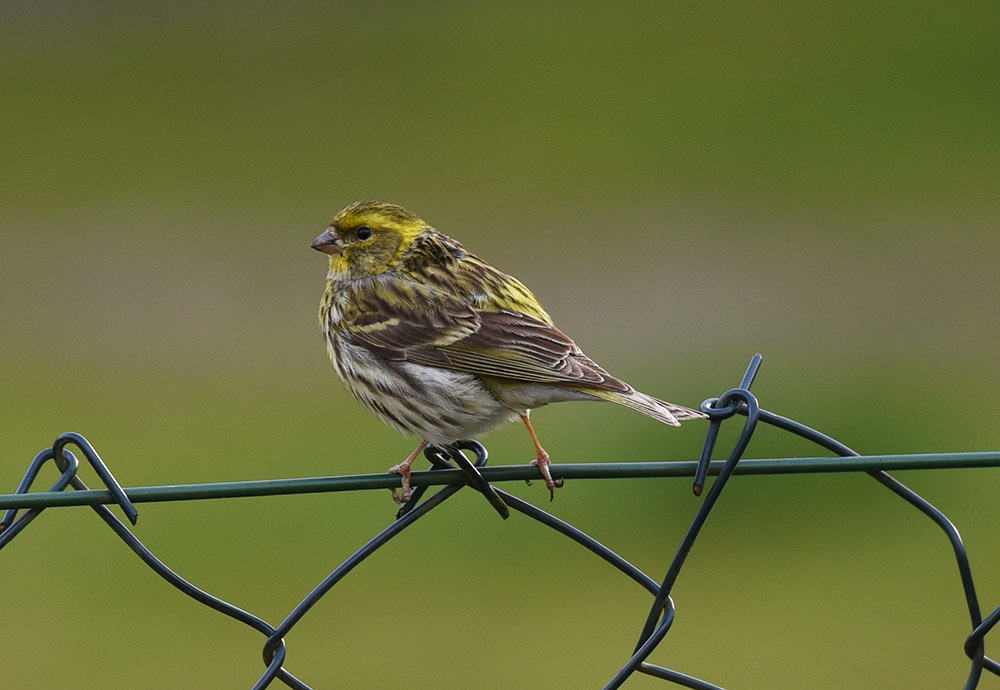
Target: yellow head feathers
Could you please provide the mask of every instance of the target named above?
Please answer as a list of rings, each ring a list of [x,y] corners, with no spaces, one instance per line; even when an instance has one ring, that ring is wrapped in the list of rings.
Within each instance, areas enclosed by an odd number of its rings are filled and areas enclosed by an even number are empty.
[[[381,201],[372,200],[352,203],[336,214],[329,228],[312,242],[312,247],[330,255],[330,274],[337,277],[356,278],[385,272],[393,267],[403,253],[419,235],[431,227],[424,221],[400,206]]]

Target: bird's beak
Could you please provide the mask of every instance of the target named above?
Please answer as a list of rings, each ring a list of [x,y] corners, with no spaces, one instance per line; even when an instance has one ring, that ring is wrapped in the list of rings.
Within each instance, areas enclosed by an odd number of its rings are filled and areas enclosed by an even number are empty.
[[[311,247],[316,250],[330,255],[341,254],[343,247],[343,241],[333,233],[330,227],[322,233],[311,243]]]

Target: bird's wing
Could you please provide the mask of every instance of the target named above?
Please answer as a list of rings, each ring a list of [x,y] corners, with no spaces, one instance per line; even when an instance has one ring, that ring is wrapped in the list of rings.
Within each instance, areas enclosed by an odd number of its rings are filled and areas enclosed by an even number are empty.
[[[627,384],[612,376],[582,352],[572,340],[553,325],[532,316],[514,310],[478,311],[457,295],[433,285],[396,279],[366,281],[354,286],[340,325],[352,340],[382,358],[393,361],[405,361],[480,375],[530,382],[571,385],[623,392],[631,390]]]
[[[416,350],[426,351],[425,363],[432,366],[447,366],[447,358],[442,354],[433,356],[436,349],[462,339],[477,331],[480,325],[478,313],[456,297],[431,286],[407,281],[370,280],[353,285],[339,325],[352,340],[384,359],[399,361],[411,359],[410,354]]]
[[[506,378],[522,381],[587,386],[623,392],[629,390],[629,386],[611,375],[583,353],[575,343],[555,326],[519,312],[502,310],[495,312],[479,312],[479,329],[465,337],[435,348],[447,355],[449,368],[476,374]],[[418,358],[423,354],[422,350],[414,355]]]

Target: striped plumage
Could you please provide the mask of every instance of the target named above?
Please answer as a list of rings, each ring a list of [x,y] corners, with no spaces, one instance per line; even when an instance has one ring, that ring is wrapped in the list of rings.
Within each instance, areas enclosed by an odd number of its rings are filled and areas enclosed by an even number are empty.
[[[480,435],[509,421],[523,419],[537,449],[536,461],[549,489],[560,484],[551,478],[548,459],[528,420],[529,410],[549,403],[576,400],[608,400],[676,426],[681,420],[704,417],[702,413],[649,396],[614,377],[585,355],[570,338],[561,332],[525,285],[467,251],[464,247],[399,206],[377,201],[354,202],[336,215],[330,226],[311,246],[330,255],[328,276],[319,314],[330,357],[340,379],[361,403],[392,427],[421,439],[421,445],[403,462],[390,470],[403,475],[403,501],[409,497],[409,466],[426,444],[443,444]]]

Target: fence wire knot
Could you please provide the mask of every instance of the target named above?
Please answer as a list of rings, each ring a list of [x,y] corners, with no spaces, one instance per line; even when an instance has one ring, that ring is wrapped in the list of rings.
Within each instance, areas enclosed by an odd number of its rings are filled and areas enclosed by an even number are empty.
[[[133,502],[187,498],[252,496],[389,487],[399,478],[391,475],[365,476],[123,489],[90,443],[78,433],[65,433],[33,459],[14,494],[0,495],[0,509],[7,508],[0,522],[0,550],[21,532],[49,506],[88,505],[155,573],[191,598],[261,633],[265,637],[262,653],[265,670],[253,688],[262,690],[276,680],[293,689],[309,690],[309,686],[286,670],[287,651],[284,638],[318,601],[365,559],[465,486],[478,490],[501,517],[507,519],[512,509],[568,537],[614,567],[648,591],[654,598],[630,658],[602,688],[614,690],[637,672],[696,690],[723,690],[717,685],[646,661],[670,630],[677,613],[671,591],[701,530],[731,477],[742,472],[863,471],[932,520],[946,534],[956,558],[972,628],[962,648],[973,663],[964,690],[977,688],[983,669],[1000,676],[1000,664],[985,655],[984,638],[1000,619],[1000,606],[982,618],[967,553],[957,530],[941,511],[885,472],[885,467],[910,468],[978,466],[1000,466],[1000,453],[862,457],[843,444],[811,428],[761,408],[750,389],[763,360],[759,354],[752,358],[739,386],[701,404],[710,421],[698,463],[618,463],[552,466],[552,471],[562,477],[612,477],[692,476],[695,496],[701,496],[710,473],[716,475],[688,527],[662,580],[657,581],[575,526],[489,483],[537,476],[535,468],[527,465],[487,468],[488,451],[477,441],[467,440],[441,447],[429,446],[424,451],[433,469],[413,475],[415,488],[410,501],[400,508],[395,521],[356,551],[313,588],[279,624],[274,625],[191,584],[156,557],[106,505],[117,504],[133,526],[138,514]],[[760,421],[805,439],[844,459],[840,467],[828,458],[801,458],[794,461],[741,460]],[[738,416],[745,417],[740,434],[722,464],[711,461],[723,422]],[[91,491],[78,475],[80,463],[67,446],[77,446],[103,483],[105,490]],[[61,474],[47,492],[29,492],[43,466],[52,459]],[[432,486],[442,487],[428,495]]]

